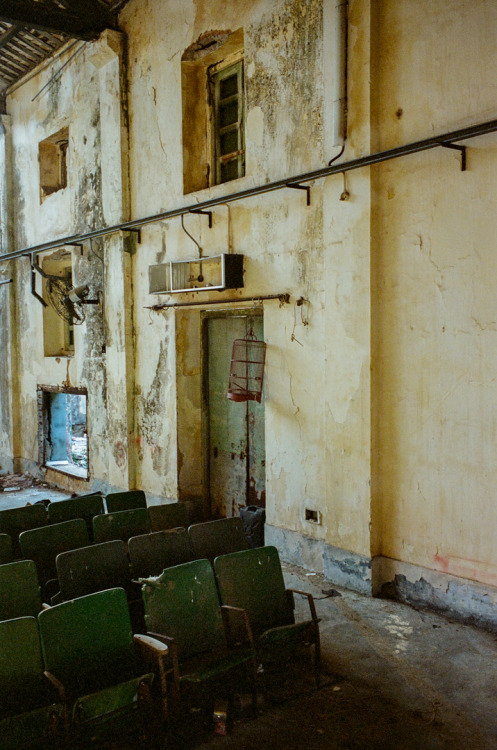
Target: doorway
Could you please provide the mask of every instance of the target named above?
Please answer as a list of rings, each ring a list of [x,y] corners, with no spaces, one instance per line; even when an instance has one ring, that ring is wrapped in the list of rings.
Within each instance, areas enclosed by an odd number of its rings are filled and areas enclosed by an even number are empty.
[[[259,403],[255,401],[234,402],[227,398],[228,384],[233,343],[235,339],[245,339],[251,330],[258,340],[263,340],[263,312],[252,311],[205,315],[203,328],[204,364],[205,447],[208,495],[210,499],[210,512],[213,517],[226,517],[239,516],[240,508],[250,505],[265,506],[265,460],[264,399]]]

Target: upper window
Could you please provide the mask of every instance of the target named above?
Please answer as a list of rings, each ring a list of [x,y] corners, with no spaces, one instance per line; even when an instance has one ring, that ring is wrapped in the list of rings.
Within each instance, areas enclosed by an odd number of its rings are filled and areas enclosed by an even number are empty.
[[[184,192],[188,193],[238,178],[245,175],[243,29],[233,32],[217,32],[203,35],[182,55],[183,167]]]
[[[67,186],[67,151],[69,140],[69,132],[67,126],[39,143],[40,187],[40,200],[42,201],[49,195]]]
[[[243,59],[238,62],[225,68],[216,65],[211,67],[209,74],[212,108],[214,167],[214,180],[215,184],[223,183],[244,175],[245,171],[243,77]]]

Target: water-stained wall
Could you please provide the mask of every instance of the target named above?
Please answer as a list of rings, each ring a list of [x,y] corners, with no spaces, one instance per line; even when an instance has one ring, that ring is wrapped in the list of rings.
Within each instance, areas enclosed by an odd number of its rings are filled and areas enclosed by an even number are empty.
[[[13,166],[6,178],[7,212],[12,227],[8,242],[4,241],[2,251],[30,247],[59,238],[89,231],[127,218],[127,165],[123,166],[127,151],[124,103],[122,36],[108,31],[98,42],[88,45],[77,44],[10,95],[8,99],[8,117],[4,117],[9,145],[8,157]],[[127,487],[129,482],[127,376],[126,366],[119,361],[129,357],[126,330],[131,300],[127,291],[130,281],[126,277],[128,261],[121,238],[83,243],[83,247],[64,246],[72,255],[72,280],[74,286],[89,285],[91,298],[100,298],[100,305],[85,305],[86,321],[74,327],[74,356],[45,356],[42,305],[32,294],[30,260],[24,257],[12,264],[15,283],[12,290],[10,319],[11,371],[2,383],[2,393],[12,392],[10,428],[14,434],[9,447],[17,469],[36,471],[40,462],[37,385],[84,387],[88,390],[88,431],[90,450],[90,485]],[[39,143],[59,132],[68,133],[67,160],[67,186],[44,196],[40,189]],[[57,472],[50,478],[62,485],[84,490],[89,486]],[[35,273],[37,292],[42,293],[42,278]],[[41,266],[45,255],[32,258]],[[58,70],[67,62],[63,76]]]
[[[350,201],[339,201],[343,184],[341,175],[312,185],[310,207],[303,192],[290,189],[214,208],[212,229],[205,216],[187,215],[183,223],[208,256],[231,250],[245,257],[244,288],[236,291],[182,295],[180,301],[208,301],[289,293],[290,304],[264,301],[264,336],[268,347],[265,380],[267,538],[278,542],[287,554],[321,570],[333,567],[328,551],[334,547],[350,551],[345,578],[366,589],[369,585],[370,468],[369,464],[369,177],[366,171],[349,178]],[[332,89],[337,69],[330,35],[334,6],[319,0],[237,3],[209,2],[129,2],[119,19],[128,36],[131,213],[136,218],[322,167],[340,150],[332,147],[331,123]],[[136,432],[140,486],[166,497],[191,497],[205,494],[205,412],[202,401],[202,309],[150,311],[147,307],[172,299],[148,295],[148,265],[198,256],[198,248],[181,228],[180,217],[145,227],[134,261],[136,352]],[[244,40],[246,177],[224,184],[184,195],[183,173],[182,112],[186,109],[182,100],[182,57],[199,39],[234,32]],[[349,106],[351,136],[346,149],[350,158],[369,152],[368,87],[369,43],[369,4],[355,1],[350,9],[351,79]],[[320,525],[305,519],[306,509],[318,512]]]
[[[373,452],[375,552],[382,557],[378,587],[386,583],[409,598],[426,597],[455,609],[467,598],[467,587],[474,581],[497,586],[495,543],[497,473],[493,457],[497,421],[495,365],[497,352],[495,296],[497,214],[495,209],[497,148],[495,134],[467,141],[467,170],[462,172],[459,152],[441,148],[377,166],[373,173],[372,309],[373,313]],[[497,6],[489,1],[440,3],[385,0],[375,8],[374,68],[372,80],[375,150],[388,149],[497,117],[497,51],[495,45]],[[496,604],[491,588],[477,596],[476,618],[484,611],[485,601]],[[458,581],[465,585],[456,597],[452,591]]]
[[[467,142],[467,171],[460,171],[460,153],[439,148],[310,182],[310,206],[303,191],[288,188],[213,207],[211,229],[207,216],[191,213],[142,226],[140,244],[118,232],[73,252],[76,279],[104,292],[104,307],[88,310],[88,322],[77,330],[74,358],[43,358],[40,303],[31,296],[28,260],[13,264],[15,284],[8,292],[10,308],[0,310],[10,326],[11,363],[0,367],[0,453],[28,468],[36,468],[36,388],[38,384],[87,386],[92,483],[102,487],[142,487],[153,501],[202,498],[207,508],[204,318],[213,301],[223,310],[262,308],[267,355],[264,390],[265,411],[266,541],[277,544],[284,558],[325,573],[330,580],[368,592],[373,589],[493,622],[488,604],[497,601],[497,573],[493,542],[495,470],[491,459],[495,429],[494,329],[495,137],[490,135]],[[239,0],[130,0],[118,19],[126,40],[112,33],[84,48],[56,82],[32,102],[57,68],[48,68],[9,96],[1,145],[11,143],[10,214],[14,244],[19,247],[121,221],[154,215],[318,169],[337,156],[346,161],[496,117],[497,60],[494,41],[497,11],[492,0],[431,2],[349,0],[348,8],[347,69],[347,138],[342,156],[333,136],[333,99],[338,70],[334,42],[335,4],[324,0]],[[195,137],[185,141],[185,114],[208,111],[183,98],[200,94],[199,76],[185,75],[184,60],[192,68],[203,45],[221,41],[242,46],[245,80],[245,176],[210,188],[203,163],[191,180],[184,174],[193,154],[208,160],[208,117],[192,125]],[[167,296],[149,295],[149,265],[208,256],[232,251],[244,255],[244,288]],[[40,200],[37,173],[38,142],[69,127],[69,187]],[[157,304],[176,301],[197,307],[153,309]],[[261,298],[288,293],[290,302]],[[206,137],[200,149],[192,141]]]

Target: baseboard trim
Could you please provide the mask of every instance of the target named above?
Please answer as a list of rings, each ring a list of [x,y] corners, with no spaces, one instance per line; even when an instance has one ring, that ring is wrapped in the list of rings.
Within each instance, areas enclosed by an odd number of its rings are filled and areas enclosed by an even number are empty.
[[[282,560],[322,574],[328,580],[337,585],[368,595],[372,595],[372,572],[371,559],[367,557],[329,545],[323,541],[309,537],[297,532],[265,524],[265,544],[275,546],[278,550]]]
[[[373,561],[373,595],[391,598],[411,605],[436,611],[452,619],[493,631],[497,631],[497,588],[484,584],[384,557],[376,557]]]
[[[323,574],[327,581],[363,594],[394,599],[416,607],[432,610],[452,619],[497,633],[497,588],[412,564],[380,556],[372,559],[328,544],[297,532],[265,524],[265,544],[276,546],[283,561],[300,566],[307,570]]]

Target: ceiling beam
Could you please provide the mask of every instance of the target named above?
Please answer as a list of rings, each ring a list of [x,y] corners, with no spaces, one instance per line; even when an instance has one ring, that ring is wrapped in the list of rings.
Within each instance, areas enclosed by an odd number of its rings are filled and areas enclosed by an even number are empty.
[[[60,6],[48,0],[41,2],[34,0],[1,0],[0,7],[0,21],[7,22],[14,25],[60,34],[64,34],[73,38],[88,40],[96,38],[105,28],[115,28],[116,24],[115,17],[111,14],[96,0],[86,0],[86,12],[79,12],[79,4],[72,8],[68,1],[66,10],[62,10]]]
[[[21,26],[15,25],[0,35],[0,50],[21,30]]]

